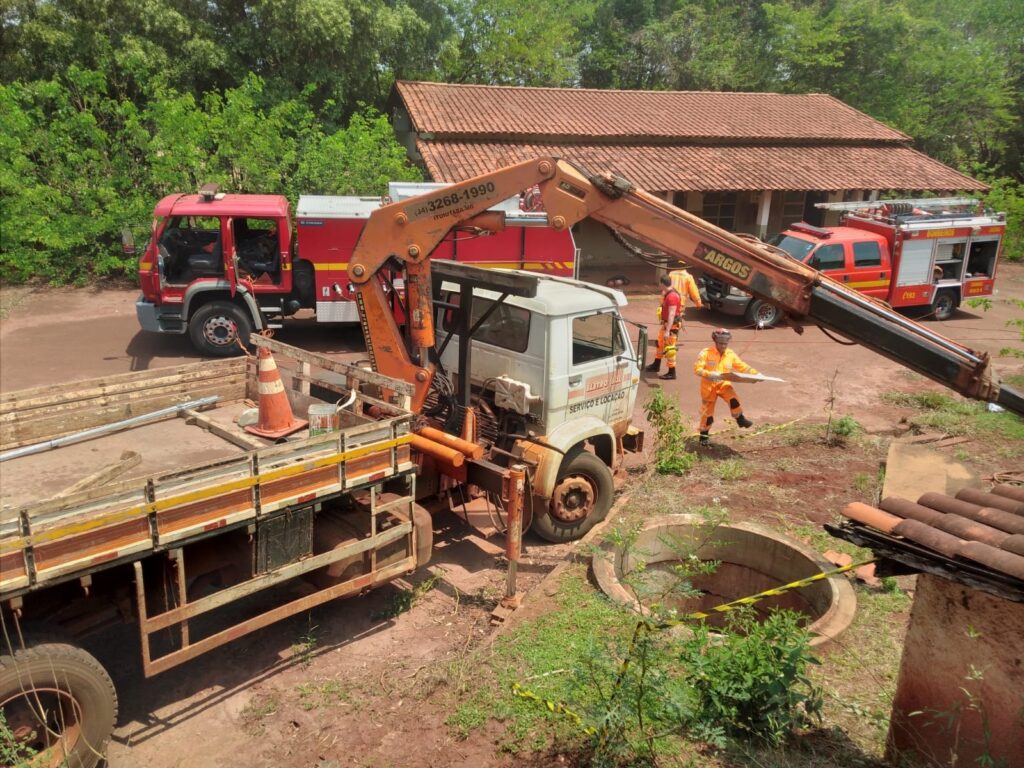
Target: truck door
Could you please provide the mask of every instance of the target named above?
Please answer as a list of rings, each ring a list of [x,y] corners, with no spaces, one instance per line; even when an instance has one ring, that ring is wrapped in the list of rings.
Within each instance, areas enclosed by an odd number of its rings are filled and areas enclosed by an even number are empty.
[[[891,267],[887,255],[883,253],[881,244],[875,240],[851,243],[852,249],[852,264],[848,272],[848,278],[847,285],[867,295],[886,300],[888,296],[891,279]]]
[[[567,381],[568,395],[565,415],[563,420],[567,421],[585,415],[594,416],[613,426],[618,422],[627,422],[631,411],[632,367],[635,363],[617,313],[610,310],[579,315],[570,318],[571,345]]]
[[[850,276],[847,269],[847,257],[844,244],[839,243],[822,244],[812,252],[806,263],[810,266],[820,271],[828,274],[832,278],[848,283]]]

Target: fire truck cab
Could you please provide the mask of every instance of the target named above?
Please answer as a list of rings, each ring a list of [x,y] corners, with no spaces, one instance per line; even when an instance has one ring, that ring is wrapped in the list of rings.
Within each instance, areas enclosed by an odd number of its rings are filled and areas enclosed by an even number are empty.
[[[793,258],[857,290],[900,309],[924,309],[937,320],[948,320],[964,300],[993,295],[996,269],[1006,225],[1004,213],[977,213],[978,202],[972,199],[950,198],[943,199],[821,204],[817,207],[843,212],[838,227],[817,227],[800,221],[769,241]],[[723,285],[707,285],[710,303],[732,314],[745,314],[751,323],[769,327],[782,318],[778,308]]]
[[[222,194],[215,185],[204,186],[197,195],[173,194],[162,199],[154,209],[150,238],[137,264],[141,294],[135,305],[141,329],[155,333],[188,334],[196,349],[207,356],[228,356],[241,353],[240,343],[254,331],[279,327],[302,310],[313,313],[317,322],[358,323],[354,289],[348,277],[348,262],[370,215],[384,204],[435,189],[436,184],[391,184],[388,197],[302,195],[299,199],[293,222],[287,198],[278,195]],[[544,211],[526,210],[525,199],[516,197],[493,206],[504,214],[508,227],[497,232],[470,227],[453,231],[439,247],[434,257],[489,267],[519,269],[556,276],[576,277],[577,251],[571,231],[548,228]],[[378,276],[391,296],[400,295],[404,285],[387,270]],[[397,319],[402,322],[400,301],[392,302]],[[135,250],[129,238],[125,241],[126,252]]]

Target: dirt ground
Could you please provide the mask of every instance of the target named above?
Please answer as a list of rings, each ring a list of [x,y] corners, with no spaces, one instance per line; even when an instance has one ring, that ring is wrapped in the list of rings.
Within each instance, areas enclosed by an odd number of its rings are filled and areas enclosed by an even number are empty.
[[[462,739],[452,724],[454,682],[474,672],[463,663],[469,653],[492,635],[489,612],[502,592],[505,572],[457,519],[442,515],[436,521],[434,562],[409,582],[398,582],[361,597],[329,605],[270,627],[150,681],[142,677],[135,632],[127,625],[93,640],[89,647],[110,671],[120,695],[120,715],[108,762],[112,768],[166,768],[190,766],[499,766],[522,762],[497,750],[503,728],[492,721]],[[716,426],[724,429],[709,456],[716,460],[743,460],[743,481],[731,482],[708,461],[702,474],[679,480],[679,507],[709,503],[727,504],[734,520],[752,519],[797,530],[820,526],[846,501],[871,498],[886,440],[907,410],[881,403],[880,392],[938,388],[895,364],[858,346],[840,346],[813,327],[799,335],[786,328],[758,332],[737,320],[690,309],[680,347],[680,379],[670,383],[647,377],[638,398],[637,421],[643,423],[641,405],[655,385],[677,398],[683,412],[697,418],[697,385],[689,367],[717,324],[733,329],[733,347],[746,362],[787,382],[752,385],[739,391],[757,432],[778,425],[821,423],[830,397],[835,396],[834,415],[851,415],[878,439],[856,450],[825,452],[817,443],[794,440],[792,429],[743,440],[720,419]],[[4,289],[0,296],[0,390],[6,391],[197,360],[185,337],[161,337],[138,332],[133,305],[137,292],[122,290]],[[966,310],[944,324],[929,323],[929,328],[992,355],[1020,338],[1005,322],[1021,314],[1007,299],[1024,299],[1024,266],[1002,265],[997,299],[989,312]],[[352,359],[362,357],[360,332],[300,322],[277,332],[279,340]],[[568,545],[552,546],[529,538],[519,584],[528,591],[572,551]],[[648,294],[631,296],[627,316],[642,323],[652,321],[656,299]],[[1021,375],[1021,362],[999,357],[995,366],[1002,375]],[[527,611],[542,610],[548,597],[540,590],[527,596]],[[996,455],[972,445],[979,467],[998,460]],[[412,594],[418,597],[409,610],[399,610]]]

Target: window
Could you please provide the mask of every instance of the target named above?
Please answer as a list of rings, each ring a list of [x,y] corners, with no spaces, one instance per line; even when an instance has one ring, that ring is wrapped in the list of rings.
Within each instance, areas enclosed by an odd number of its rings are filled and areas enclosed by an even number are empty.
[[[999,238],[984,240],[976,240],[971,243],[967,269],[968,277],[991,277],[993,274],[999,246]]]
[[[853,244],[854,264],[855,267],[868,267],[881,266],[882,263],[880,245],[876,242],[861,242]]]
[[[573,337],[572,362],[576,365],[620,354],[626,350],[616,315],[606,312],[574,318],[572,322]]]
[[[778,234],[768,240],[769,244],[777,246],[788,253],[795,259],[802,262],[815,244],[814,242],[786,235]]]
[[[501,302],[490,314],[473,336],[474,341],[479,341],[516,352],[525,352],[528,346],[530,323],[530,311]],[[473,327],[496,302],[474,296],[473,303],[473,315],[469,326]],[[446,332],[459,333],[459,313],[454,310],[446,310],[444,314],[443,327]],[[457,305],[460,297],[457,293],[448,295],[448,302]]]
[[[709,222],[727,230],[733,230],[735,226],[735,219],[737,195],[731,192],[706,192],[703,196],[702,218]]]
[[[806,193],[802,191],[797,192],[785,192],[783,196],[782,207],[782,216],[781,225],[783,229],[793,223],[801,221],[803,217],[806,198]]]
[[[809,265],[821,271],[828,271],[843,270],[845,267],[844,245],[840,244],[832,244],[822,246],[817,250],[811,258]]]

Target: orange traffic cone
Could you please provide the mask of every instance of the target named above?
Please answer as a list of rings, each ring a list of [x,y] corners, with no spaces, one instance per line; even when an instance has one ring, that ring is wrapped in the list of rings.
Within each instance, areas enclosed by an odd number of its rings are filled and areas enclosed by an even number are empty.
[[[301,429],[307,425],[308,421],[296,419],[291,409],[287,395],[275,362],[268,348],[260,346],[258,356],[259,418],[258,425],[245,427],[246,431],[268,439],[278,439]]]

